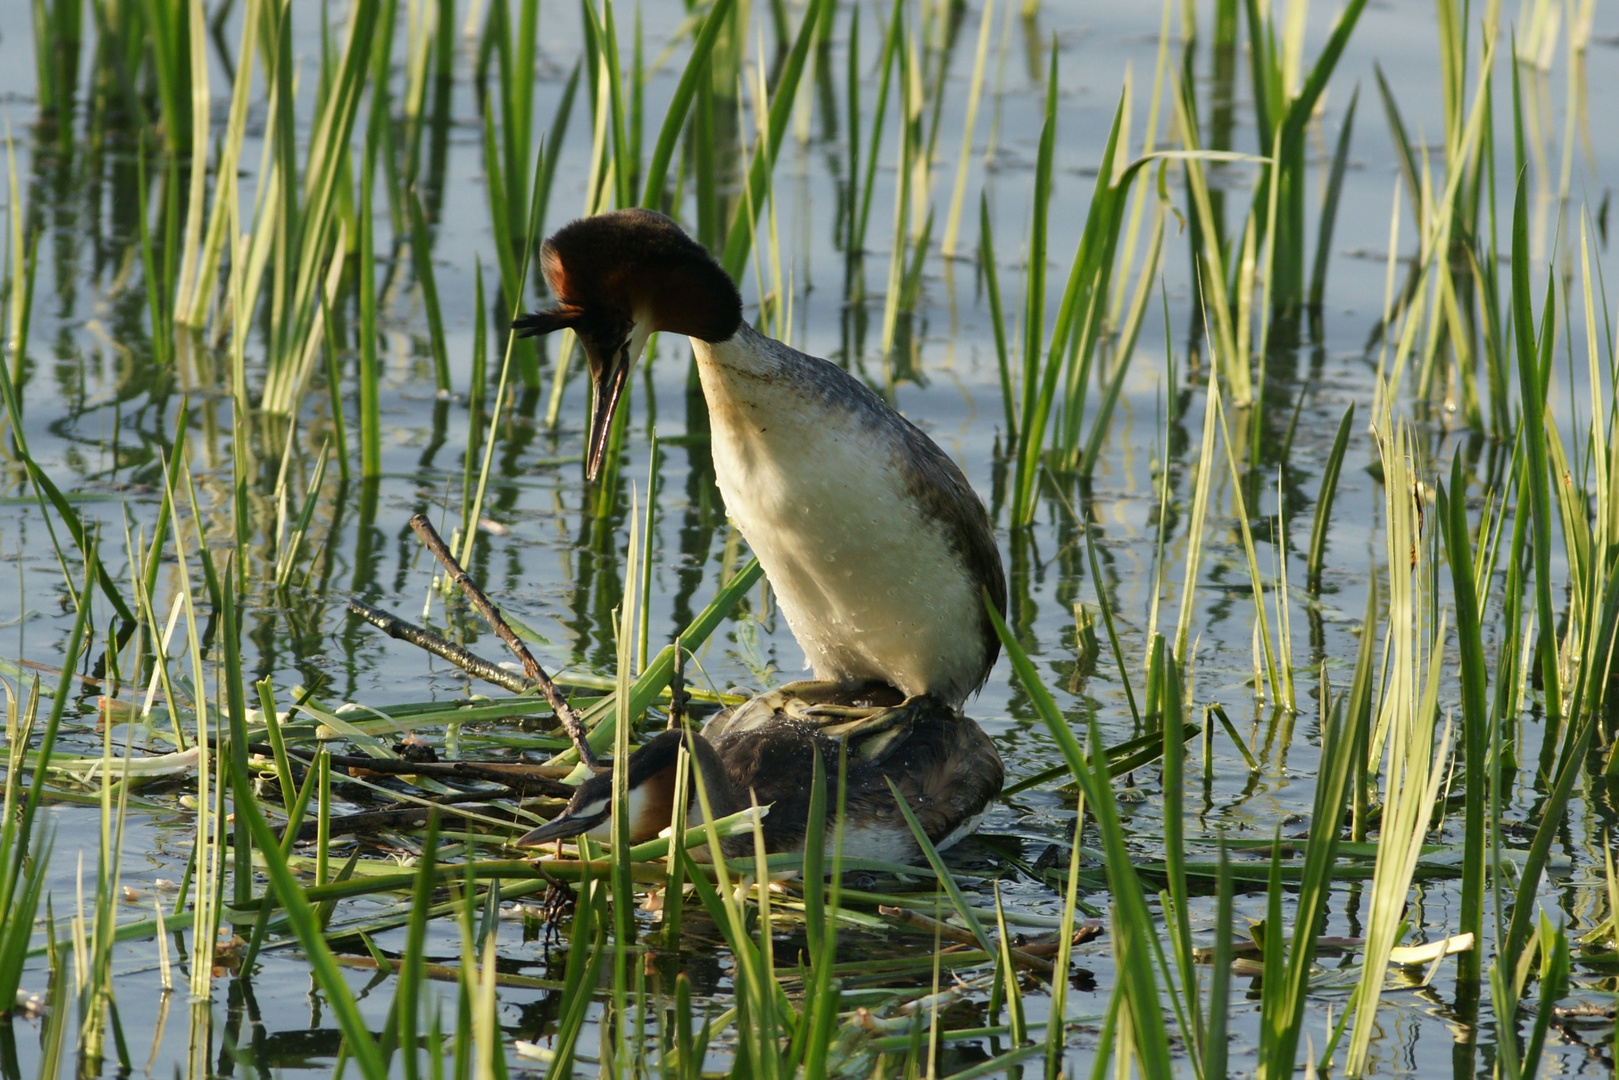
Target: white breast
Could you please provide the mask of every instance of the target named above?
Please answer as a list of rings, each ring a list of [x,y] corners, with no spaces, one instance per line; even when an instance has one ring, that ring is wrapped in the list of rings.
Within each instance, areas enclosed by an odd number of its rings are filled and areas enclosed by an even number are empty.
[[[922,862],[920,849],[902,821],[887,820],[869,824],[850,823],[845,829],[843,854],[845,858],[873,860],[894,863]],[[934,845],[935,850],[942,853],[974,833],[984,817],[982,812],[967,819]],[[833,854],[835,832],[829,827],[826,841],[828,858]]]
[[[863,395],[840,399],[847,376],[746,328],[726,343],[693,342],[711,420],[713,461],[727,510],[761,562],[789,624],[817,678],[840,681],[883,680],[908,694],[932,693],[959,705],[982,679],[987,661],[978,584],[951,541],[948,523],[926,513],[910,490],[894,421],[873,422],[872,403]]]

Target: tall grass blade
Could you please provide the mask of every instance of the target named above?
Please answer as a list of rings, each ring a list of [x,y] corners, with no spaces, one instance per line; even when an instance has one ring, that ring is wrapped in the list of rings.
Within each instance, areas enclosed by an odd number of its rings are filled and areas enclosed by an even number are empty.
[[[1308,296],[1308,306],[1319,313],[1324,304],[1327,271],[1331,252],[1332,242],[1358,102],[1358,85],[1346,110],[1330,167],[1327,186],[1322,203]]]
[[[1522,410],[1523,439],[1526,450],[1533,532],[1532,550],[1539,629],[1539,660],[1547,715],[1554,723],[1563,716],[1551,571],[1552,553],[1552,513],[1546,427],[1547,387],[1550,377],[1550,352],[1556,324],[1553,285],[1549,280],[1537,343],[1529,276],[1533,258],[1528,239],[1527,176],[1520,176],[1515,193],[1512,233],[1512,314]]]
[[[1325,565],[1325,556],[1332,507],[1345,453],[1347,449],[1355,408],[1351,401],[1341,420],[1325,465],[1317,497],[1307,564],[1307,581],[1312,591],[1319,591],[1322,571]]]
[[[449,363],[435,275],[432,264],[432,243],[426,219],[417,192],[411,191],[405,195],[410,226],[410,243],[413,264],[421,294],[428,327],[429,347],[433,362],[436,388],[444,397],[451,392]]]
[[[986,610],[1006,653],[1035,710],[1051,734],[1094,814],[1106,858],[1107,872],[1115,899],[1113,948],[1120,989],[1129,1002],[1130,1029],[1142,1060],[1141,1073],[1147,1076],[1170,1076],[1169,1045],[1154,975],[1155,924],[1147,910],[1144,894],[1127,849],[1117,814],[1101,745],[1094,745],[1089,762],[1023,648],[992,606],[986,602]]]
[[[1447,770],[1450,724],[1438,725],[1438,676],[1442,666],[1431,651],[1425,662],[1422,653],[1426,635],[1427,542],[1421,537],[1411,437],[1403,425],[1396,427],[1386,405],[1376,431],[1384,475],[1386,552],[1390,568],[1386,677],[1371,751],[1383,760],[1383,809],[1366,925],[1365,946],[1345,1070],[1359,1076],[1365,1069],[1390,953],[1404,927],[1412,877]],[[1434,638],[1444,639],[1442,615]]]
[[[205,22],[201,0],[193,0],[185,5],[188,20],[188,49],[191,125],[190,180],[177,292],[174,297],[172,311],[182,312],[196,285],[202,235],[206,186],[210,99],[206,45]]]
[[[1464,787],[1463,868],[1459,933],[1474,935],[1474,942],[1483,942],[1484,883],[1488,845],[1485,820],[1487,786],[1483,773],[1488,769],[1490,732],[1488,681],[1479,598],[1464,498],[1466,482],[1460,455],[1454,460],[1449,488],[1439,487],[1437,508],[1453,589],[1461,674],[1463,758],[1469,781]],[[1481,947],[1465,952],[1458,959],[1458,978],[1465,986],[1471,982],[1475,996],[1481,972]]]
[[[991,321],[1006,426],[1004,435],[1008,448],[1018,443],[1016,404],[1005,319],[1002,306],[993,235],[990,218],[988,195],[983,193],[980,203],[979,261],[985,287],[985,293]]]
[[[793,104],[809,52],[822,24],[821,7],[831,0],[809,0],[802,14],[800,28],[773,89],[766,124],[749,162],[741,200],[727,231],[721,265],[734,279],[739,277],[752,246],[757,213],[763,207],[767,185],[783,138],[789,125]]]
[[[946,259],[955,257],[963,201],[965,193],[972,143],[983,86],[992,18],[994,9],[994,0],[986,0],[981,16],[973,69],[970,77],[961,148],[940,251]]]
[[[314,911],[280,852],[280,846],[263,814],[251,798],[236,803],[235,813],[244,819],[255,848],[265,854],[264,867],[293,932],[304,950],[315,980],[322,990],[325,1001],[344,1037],[344,1047],[368,1080],[383,1080],[388,1074],[387,1065],[326,940]],[[247,790],[252,778],[236,772],[237,764],[232,760],[231,784],[238,790]]]
[[[1259,1077],[1289,1077],[1294,1074],[1299,1041],[1303,1034],[1309,983],[1320,937],[1325,927],[1353,758],[1349,726],[1355,719],[1347,715],[1342,699],[1330,706],[1323,700],[1325,715],[1320,743],[1322,770],[1318,773],[1293,928],[1282,969],[1283,977],[1274,986],[1268,978],[1261,993],[1261,1052]],[[1280,923],[1267,924],[1266,961],[1281,952]],[[1363,648],[1360,658],[1369,679],[1372,652]],[[1220,921],[1216,933],[1229,934],[1228,923]],[[1222,1012],[1224,997],[1215,998],[1214,1009]],[[1229,907],[1228,893],[1222,892],[1223,906]],[[1372,626],[1369,621],[1364,630],[1370,639]]]
[[[692,102],[701,83],[712,78],[710,63],[716,42],[727,27],[734,0],[713,0],[694,39],[691,53],[664,117],[647,170],[640,205],[653,209],[664,210],[669,169],[682,130],[686,125]]]
[[[19,810],[17,803],[23,758],[38,706],[38,682],[34,683],[26,709],[22,738],[11,743],[4,795],[5,822],[0,822],[0,960],[0,991],[8,992],[0,1001],[15,1003],[47,873],[52,845],[49,840],[35,848],[31,846],[45,792],[44,775],[56,744],[65,710],[76,684],[75,673],[89,627],[93,574],[88,573],[78,595],[75,618],[63,657],[63,673],[34,756],[37,764]]]

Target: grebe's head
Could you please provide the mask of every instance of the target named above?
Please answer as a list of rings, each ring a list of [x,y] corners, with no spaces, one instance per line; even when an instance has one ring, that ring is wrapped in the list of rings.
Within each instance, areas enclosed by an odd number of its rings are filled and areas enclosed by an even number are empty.
[[[728,340],[741,325],[741,297],[727,272],[668,216],[649,210],[629,209],[577,220],[563,227],[544,243],[541,253],[542,269],[557,306],[517,318],[512,327],[521,336],[543,335],[562,328],[573,328],[585,352],[593,389],[586,458],[586,476],[593,480],[599,471],[611,422],[628,375],[651,333],[665,330],[712,342]]]
[[[657,733],[628,758],[627,802],[631,844],[654,838],[672,823],[676,784],[676,769],[683,733],[677,729]],[[515,841],[517,846],[539,846],[549,841],[582,835],[605,841],[612,840],[613,774],[611,770],[587,778],[578,788],[561,814]],[[692,785],[687,822],[694,825],[703,819]],[[706,748],[699,734],[692,739]]]

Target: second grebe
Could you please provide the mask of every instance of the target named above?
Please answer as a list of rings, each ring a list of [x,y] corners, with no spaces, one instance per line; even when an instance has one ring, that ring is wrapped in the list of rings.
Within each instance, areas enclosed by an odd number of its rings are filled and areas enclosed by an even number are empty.
[[[834,844],[840,741],[824,734],[824,725],[800,718],[798,700],[777,691],[717,715],[700,733],[669,730],[658,733],[628,757],[629,839],[634,844],[654,837],[673,823],[678,747],[687,739],[695,767],[688,785],[687,824],[692,827],[704,821],[696,784],[700,776],[715,819],[745,808],[753,801],[771,808],[760,824],[767,852],[795,852],[804,848],[814,756],[819,753],[828,783],[827,850]],[[917,863],[923,856],[888,787],[891,779],[934,846],[942,851],[972,832],[1003,784],[1003,766],[993,743],[974,721],[930,698],[909,710],[907,735],[876,762],[849,748],[843,792],[844,858]],[[584,780],[561,815],[516,841],[520,846],[535,846],[580,834],[611,840],[612,774],[609,770]],[[722,850],[730,858],[753,852],[751,833],[722,840]],[[873,690],[880,701],[894,692],[886,687]]]

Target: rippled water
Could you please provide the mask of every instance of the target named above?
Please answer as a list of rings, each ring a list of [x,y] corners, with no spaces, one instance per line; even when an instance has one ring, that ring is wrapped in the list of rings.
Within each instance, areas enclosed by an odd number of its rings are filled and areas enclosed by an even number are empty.
[[[892,357],[878,347],[894,185],[893,140],[885,138],[865,271],[870,300],[851,307],[834,231],[844,162],[842,80],[848,11],[839,10],[832,53],[837,112],[816,101],[803,138],[788,137],[776,173],[773,214],[795,345],[847,365],[931,434],[993,505],[1011,582],[1013,622],[1066,714],[1116,742],[1135,733],[1110,655],[1086,673],[1076,664],[1074,605],[1097,600],[1074,510],[1088,518],[1131,664],[1143,665],[1152,606],[1160,469],[1172,478],[1161,624],[1175,619],[1206,378],[1183,238],[1172,238],[1165,257],[1163,299],[1147,319],[1093,484],[1047,495],[1032,530],[1008,534],[996,454],[1004,426],[990,318],[972,262],[928,258],[919,308]],[[1207,779],[1191,764],[1190,833],[1266,839],[1309,810],[1316,764],[1315,669],[1347,682],[1370,571],[1386,563],[1374,448],[1359,421],[1339,489],[1319,606],[1298,590],[1321,468],[1346,405],[1369,417],[1397,167],[1372,72],[1380,66],[1414,139],[1436,142],[1442,129],[1435,15],[1430,5],[1392,2],[1367,9],[1334,76],[1312,149],[1314,194],[1353,89],[1362,93],[1332,261],[1322,344],[1273,350],[1266,389],[1264,495],[1253,511],[1261,564],[1269,575],[1285,533],[1303,714],[1288,718],[1255,699],[1249,583],[1229,483],[1217,478],[1195,620],[1194,706],[1222,703],[1261,760],[1254,774],[1222,735]],[[234,435],[222,353],[185,356],[171,375],[152,366],[138,266],[129,146],[74,137],[64,150],[37,117],[28,4],[0,1],[0,109],[11,123],[23,200],[45,224],[23,387],[26,433],[34,456],[102,532],[112,573],[125,576],[123,533],[154,521],[178,409],[190,410],[189,462],[211,529],[228,536]],[[474,321],[474,265],[481,259],[491,296],[497,279],[483,176],[482,128],[465,49],[457,60],[443,187],[425,199],[438,221],[433,257],[457,399],[436,401],[422,305],[403,248],[394,263],[384,240],[383,481],[371,491],[325,474],[304,588],[281,596],[266,586],[260,549],[246,615],[247,670],[281,688],[321,684],[323,698],[377,706],[462,697],[469,687],[461,673],[348,619],[344,602],[354,594],[408,614],[421,608],[432,569],[404,524],[414,511],[459,513]],[[655,492],[650,628],[654,648],[671,639],[746,554],[724,518],[700,432],[701,399],[689,389],[686,341],[667,335],[633,385],[633,413],[614,513],[595,518],[579,465],[588,388],[574,373],[554,429],[545,424],[553,358],[542,353],[545,392],[521,397],[498,446],[487,516],[502,527],[481,536],[472,570],[501,604],[547,639],[540,656],[549,669],[611,674],[631,493]],[[1048,50],[1058,50],[1060,96],[1048,311],[1058,299],[1126,73],[1137,148],[1146,116],[1161,14],[1151,6],[1057,1],[1008,24],[974,142],[962,250],[974,251],[978,191],[988,195],[1008,313],[1018,310]],[[0,655],[49,668],[61,658],[72,621],[63,572],[19,467],[0,464]],[[265,955],[259,977],[215,1003],[216,1038],[250,1043],[260,1067],[325,1073],[338,1040],[309,992],[307,968],[286,951]],[[1489,1027],[1474,1058],[1446,1012],[1453,994],[1443,970],[1432,988],[1386,997],[1373,1059],[1377,1073],[1488,1071]],[[699,685],[760,687],[799,675],[803,658],[762,588],[699,653]],[[1596,212],[1619,169],[1605,109],[1619,105],[1619,7],[1599,4],[1583,85],[1590,142],[1575,125],[1570,190]],[[1548,77],[1524,72],[1545,148],[1531,175],[1540,262],[1578,226],[1553,198],[1567,135],[1568,66],[1562,52]],[[998,742],[1012,780],[1061,761],[1003,660],[970,710]],[[145,793],[160,808],[131,815],[123,853],[125,881],[144,893],[182,870],[193,836],[176,790]],[[1563,863],[1543,895],[1580,932],[1596,917],[1604,808],[1580,804]],[[995,805],[982,832],[1031,858],[1072,836],[1073,799],[1048,785]],[[953,176],[979,7],[963,11],[940,128],[934,204],[942,220]],[[581,43],[578,10],[562,3],[543,10],[536,117],[547,125]],[[51,883],[59,919],[72,907],[80,849],[93,865],[98,826],[95,807],[57,806]],[[122,1022],[141,1039],[155,1025],[151,942],[119,950]],[[585,201],[589,127],[582,99],[562,155],[547,226],[572,218]],[[1143,860],[1162,855],[1158,774],[1146,769],[1121,788],[1120,808]],[[1071,1015],[1102,1015],[1114,982],[1106,937],[1077,951]],[[300,416],[292,467],[307,478],[339,405],[317,386]],[[510,1035],[539,1037],[558,1005],[538,990],[503,992],[501,1020]],[[1436,937],[1457,923],[1457,885],[1442,880],[1418,888],[1412,924]],[[1480,476],[1503,448],[1444,433],[1443,417],[1421,429],[1434,462],[1476,454]],[[1552,1036],[1565,1073],[1608,1073],[1613,1059],[1566,1026]],[[257,460],[251,509],[260,544],[276,520],[270,500],[279,460]],[[1239,988],[1233,998],[1234,1064],[1252,1069],[1257,1015]],[[300,77],[312,86],[320,56],[314,5],[297,5]],[[1009,878],[1002,885],[1016,910],[1055,913],[1061,900],[1041,883]],[[512,969],[544,975],[547,964],[513,924],[502,936],[502,958]],[[677,5],[647,4],[641,13],[650,58],[680,23]],[[1318,1051],[1347,1000],[1347,989],[1320,994],[1307,1029]],[[100,753],[92,691],[65,736],[73,752]],[[1347,885],[1332,900],[1329,933],[1356,934],[1360,892]],[[159,1073],[187,1061],[185,1025],[172,1018],[155,1052]],[[1255,174],[1241,162],[1212,170],[1238,214]],[[649,117],[660,117],[685,49],[648,81]],[[1307,55],[1314,57],[1336,12],[1318,3],[1309,12]],[[692,957],[693,980],[724,987],[727,957]],[[979,842],[952,857],[964,874],[988,868],[992,849]],[[1234,147],[1254,153],[1252,110],[1238,101]],[[1094,1039],[1081,1034],[1070,1049],[1070,1071],[1089,1070]],[[258,162],[264,115],[256,102],[243,162]],[[1586,973],[1575,980],[1581,1000],[1606,1001],[1607,986]],[[227,87],[220,51],[211,45],[217,122]],[[37,1052],[20,1021],[12,1023],[25,1073]],[[1400,208],[1400,258],[1415,252],[1411,215]],[[1604,236],[1594,253],[1610,283],[1619,272]],[[1297,409],[1297,432],[1285,467],[1274,456]],[[1238,915],[1263,916],[1263,894],[1238,897]],[[868,61],[879,33],[869,11],[861,30]],[[434,954],[454,955],[454,933],[440,928]],[[469,624],[465,632],[493,656],[499,644]],[[751,270],[742,285],[751,305],[762,289]],[[234,50],[236,12],[220,37]],[[1538,754],[1532,725],[1520,759]],[[1194,925],[1208,936],[1212,900]],[[206,1058],[231,1071],[218,1043]]]

